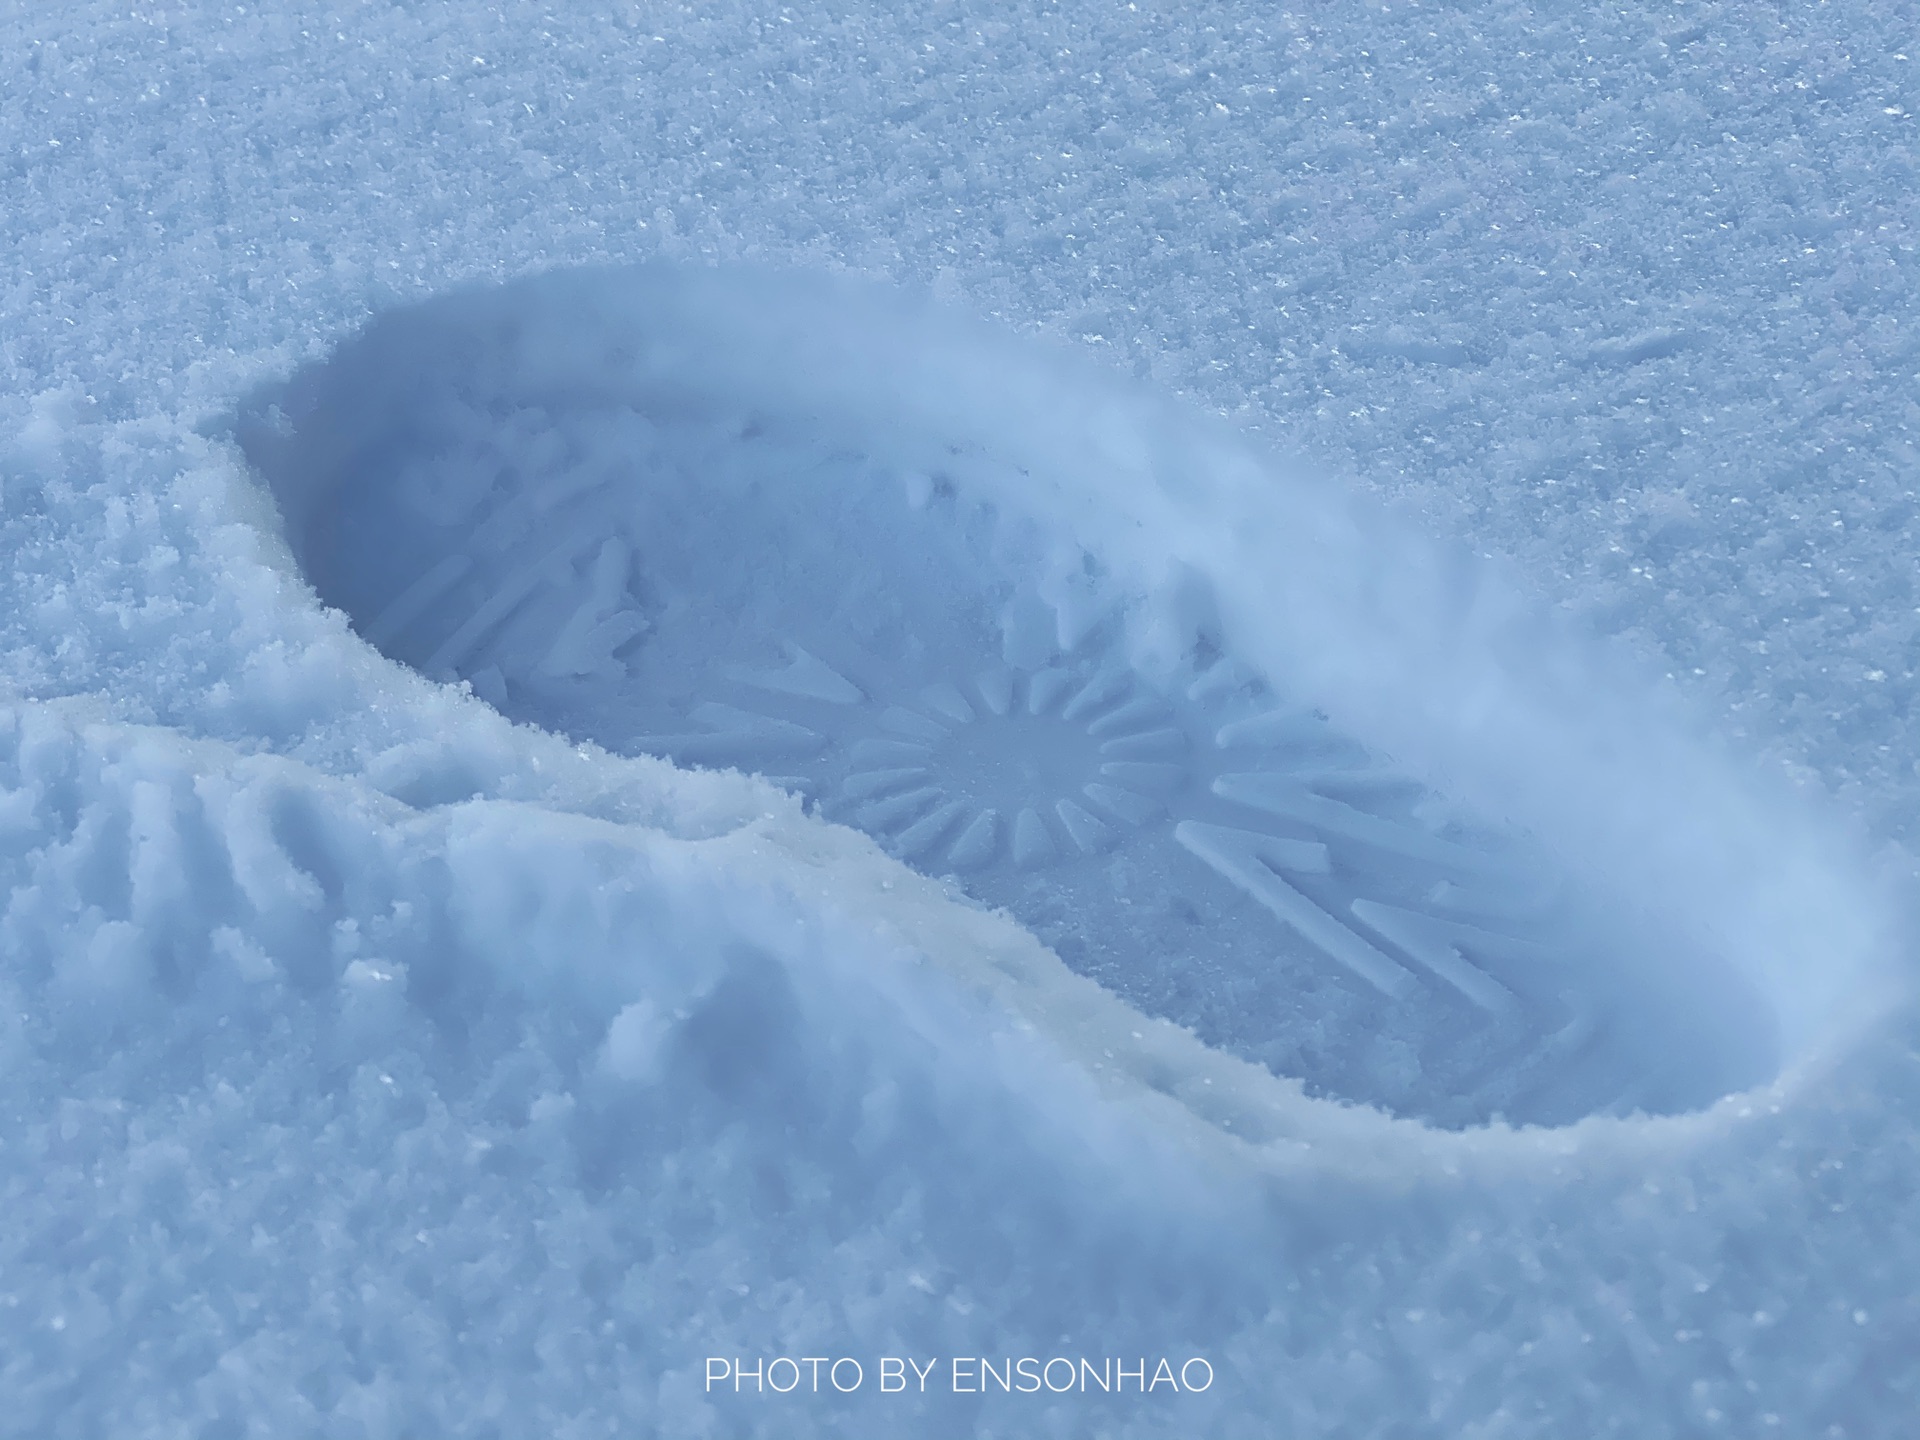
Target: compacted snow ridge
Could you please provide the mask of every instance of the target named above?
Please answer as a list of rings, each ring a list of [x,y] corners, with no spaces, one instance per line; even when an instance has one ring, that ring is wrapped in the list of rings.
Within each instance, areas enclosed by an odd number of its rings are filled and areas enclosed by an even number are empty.
[[[1920,1410],[1920,1017],[1912,998],[1920,683],[1920,261],[1914,222],[1920,52],[1909,5],[1345,0],[1309,7],[1078,0],[538,5],[75,2],[0,16],[0,1413],[2,1436],[1312,1437],[1903,1436]],[[1212,1382],[1106,1390],[1082,1377],[1200,1357]],[[1070,1390],[986,1381],[1021,1359],[1073,1368]]]

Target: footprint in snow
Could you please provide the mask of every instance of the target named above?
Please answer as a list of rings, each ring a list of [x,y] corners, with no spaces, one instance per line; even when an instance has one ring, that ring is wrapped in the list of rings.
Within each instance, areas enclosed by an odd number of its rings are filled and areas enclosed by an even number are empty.
[[[345,610],[365,640],[436,679],[462,679],[506,714],[622,751],[761,773],[809,797],[822,817],[862,829],[896,858],[1013,914],[1076,969],[1132,1003],[1325,1095],[1456,1128],[1492,1119],[1560,1125],[1594,1113],[1683,1112],[1770,1077],[1778,1065],[1771,1016],[1757,992],[1723,960],[1594,893],[1526,835],[1428,788],[1319,709],[1314,696],[1235,649],[1190,567],[1160,582],[1126,578],[1032,458],[1047,446],[997,441],[988,404],[971,425],[942,428],[898,356],[931,346],[937,387],[943,328],[884,304],[863,322],[886,342],[867,355],[859,315],[818,284],[650,269],[550,276],[394,312],[252,407],[242,441],[280,500],[296,555],[323,599]]]

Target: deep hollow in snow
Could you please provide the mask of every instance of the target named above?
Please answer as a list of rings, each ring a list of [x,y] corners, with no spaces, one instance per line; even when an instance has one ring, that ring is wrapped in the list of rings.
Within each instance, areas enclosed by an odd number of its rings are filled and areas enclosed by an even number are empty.
[[[1071,966],[1130,1002],[1324,1095],[1455,1128],[1488,1120],[1561,1125],[1595,1113],[1684,1112],[1773,1077],[1783,1061],[1778,996],[1686,917],[1610,887],[1531,830],[1433,782],[1339,719],[1327,676],[1362,667],[1416,693],[1423,680],[1322,626],[1314,663],[1286,674],[1259,644],[1262,614],[1227,602],[1239,569],[1288,568],[1301,544],[1331,576],[1315,600],[1333,609],[1399,584],[1405,545],[1325,510],[1281,517],[1288,542],[1224,555],[1128,502],[1200,494],[1210,469],[1239,476],[1209,430],[1140,422],[1126,394],[1034,361],[1056,392],[1025,409],[1003,403],[1016,385],[949,325],[815,284],[653,269],[557,275],[396,311],[245,410],[242,443],[280,502],[293,552],[322,599],[344,610],[367,642],[436,679],[462,679],[509,716],[620,751],[760,772],[807,796],[821,818],[862,829],[897,858],[1020,920]]]

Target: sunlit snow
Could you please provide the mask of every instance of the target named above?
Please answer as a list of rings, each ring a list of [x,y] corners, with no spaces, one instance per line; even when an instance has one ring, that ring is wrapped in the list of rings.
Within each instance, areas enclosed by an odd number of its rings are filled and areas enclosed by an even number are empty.
[[[1682,4],[1570,14],[1511,5],[1135,6],[64,7],[5,19],[0,442],[0,1159],[4,1428],[32,1435],[1892,1435],[1920,1402],[1915,1025],[1908,994],[1915,807],[1913,68],[1903,12],[1856,0],[1797,12]]]

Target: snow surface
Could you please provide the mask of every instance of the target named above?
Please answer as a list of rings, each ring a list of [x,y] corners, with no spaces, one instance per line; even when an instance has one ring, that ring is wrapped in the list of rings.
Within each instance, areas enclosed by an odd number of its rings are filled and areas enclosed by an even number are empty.
[[[1852,4],[1535,11],[1519,5],[766,7],[62,7],[6,17],[5,156],[0,784],[0,999],[3,1428],[18,1434],[1892,1434],[1920,1402],[1917,1023],[1909,1002],[1915,609],[1914,42],[1902,9]],[[765,783],[510,723],[479,694],[386,659],[306,585],[303,520],[248,470],[245,407],[382,311],[468,281],[660,256],[891,276],[1089,357],[862,310],[708,362],[706,389],[874,420],[876,392],[909,419],[892,440],[965,432],[1057,485],[1026,499],[1170,619],[1133,637],[1141,665],[1210,592],[1225,639],[1428,785],[1521,825],[1571,868],[1718,946],[1781,1032],[1780,1077],[1692,1115],[1447,1131],[1315,1098],[1076,977],[1026,930]],[[1221,1377],[1205,1395],[706,1395],[708,1355],[1208,1355]],[[557,655],[575,676],[620,659],[613,591]],[[584,323],[558,338],[572,396],[609,369]],[[727,322],[765,338],[798,313],[778,296]],[[1154,394],[1226,410],[1300,465]],[[1392,521],[1309,476],[1319,471],[1402,511]]]

